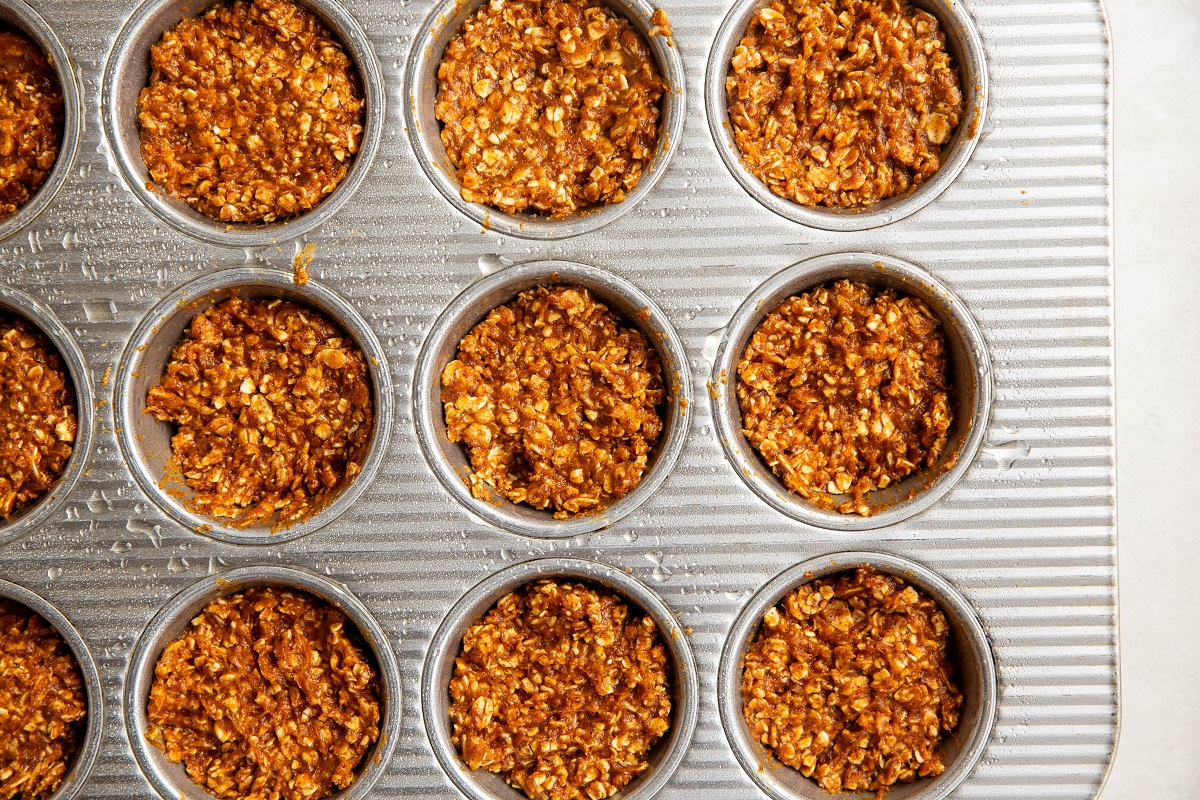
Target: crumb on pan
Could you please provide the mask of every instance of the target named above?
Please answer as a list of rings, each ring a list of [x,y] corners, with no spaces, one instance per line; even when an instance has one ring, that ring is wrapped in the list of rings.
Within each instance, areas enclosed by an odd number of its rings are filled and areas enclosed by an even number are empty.
[[[379,678],[358,635],[340,610],[304,592],[268,587],[254,588],[212,602],[197,615],[180,637],[168,645],[157,662],[147,708],[148,740],[175,763],[182,763],[192,781],[223,800],[318,800],[352,784],[355,770],[380,735],[381,695]]]
[[[340,43],[311,12],[291,0],[236,0],[215,5],[198,17],[188,17],[166,32],[151,50],[151,78],[137,101],[142,156],[152,179],[168,193],[213,220],[232,223],[277,221],[312,209],[344,180],[363,139],[365,102],[357,71]]]
[[[494,772],[535,800],[600,800],[615,793],[648,768],[647,753],[671,726],[668,658],[652,618],[633,616],[628,605],[609,590],[544,578],[507,595],[466,633],[449,688],[452,740],[469,768]]]
[[[226,521],[236,529],[271,523],[277,529],[308,519],[325,507],[360,471],[373,433],[374,416],[368,370],[363,354],[343,330],[315,310],[279,299],[243,299],[235,296],[195,316],[173,353],[163,376],[148,392],[146,411],[160,421],[176,423],[170,464],[194,493],[186,505],[194,513]]]
[[[880,798],[895,784],[943,774],[945,767],[937,746],[957,725],[964,698],[955,684],[946,617],[933,599],[897,578],[865,566],[800,586],[764,615],[761,628],[744,659],[742,689],[744,717],[754,739],[768,747],[781,762],[800,771],[830,793],[875,791]]]
[[[622,202],[648,170],[658,146],[661,97],[667,88],[644,37],[624,18],[614,15],[598,0],[491,0],[465,21],[446,48],[438,70],[438,93],[434,113],[442,124],[441,139],[459,180],[463,200],[489,205],[508,213],[531,210],[559,220],[583,209]],[[654,23],[668,36],[670,25],[663,13]]]
[[[63,473],[73,452],[78,426],[73,385],[59,355],[46,337],[19,320],[0,315],[0,522],[49,492]]]
[[[925,466],[932,467],[945,449],[952,419],[945,342],[938,319],[922,300],[850,281],[840,281],[788,299],[768,315],[755,332],[738,366],[738,392],[744,435],[789,489],[817,505],[835,502],[840,513],[872,514],[865,494],[889,486]]]
[[[902,0],[771,0],[751,18],[744,36],[734,52],[726,82],[729,121],[745,167],[777,195],[805,206],[867,207],[929,180],[941,165],[942,150],[958,127],[964,107],[960,83],[936,18]]]
[[[539,287],[522,293],[515,301],[494,310],[460,342],[456,359],[446,366],[442,375],[442,398],[449,441],[464,443],[471,463],[472,492],[480,499],[489,499],[493,488],[514,503],[525,503],[539,509],[554,508],[557,517],[603,509],[637,487],[646,468],[649,454],[664,427],[658,408],[666,398],[659,355],[637,328],[628,327],[584,288],[572,286]]]
[[[61,635],[41,617],[28,609],[9,600],[0,599],[0,800],[42,800],[57,791],[79,746],[88,709],[86,690],[76,659]]]

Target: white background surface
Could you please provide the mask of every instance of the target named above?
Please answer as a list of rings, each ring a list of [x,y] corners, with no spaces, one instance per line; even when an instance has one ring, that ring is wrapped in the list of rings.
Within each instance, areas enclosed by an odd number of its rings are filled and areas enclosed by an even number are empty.
[[[1200,370],[1196,359],[1200,332],[1200,0],[1107,0],[1115,47],[1118,474],[1122,664],[1122,733],[1115,764],[1102,800],[1200,799],[1200,505]]]

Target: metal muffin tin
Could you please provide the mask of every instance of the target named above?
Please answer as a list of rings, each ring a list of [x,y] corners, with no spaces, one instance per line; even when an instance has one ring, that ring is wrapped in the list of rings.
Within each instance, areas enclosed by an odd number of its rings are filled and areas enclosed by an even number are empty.
[[[472,513],[490,523],[514,533],[541,538],[563,538],[595,531],[614,525],[649,500],[673,468],[686,440],[692,402],[692,383],[686,351],[663,311],[647,296],[625,279],[603,270],[567,261],[526,262],[482,278],[457,297],[436,321],[423,346],[416,368],[412,394],[417,438],[431,469],[446,489]],[[459,341],[496,308],[512,301],[520,293],[539,285],[580,285],[625,321],[638,327],[659,353],[667,396],[663,431],[651,454],[642,480],[630,493],[599,512],[579,515],[563,520],[555,519],[552,510],[537,510],[525,504],[514,504],[496,492],[490,501],[474,497],[469,483],[470,463],[462,445],[449,442],[441,393],[441,375],[447,364],[457,357]]]
[[[671,727],[646,757],[651,767],[613,796],[617,800],[648,800],[658,794],[682,762],[696,726],[699,703],[697,670],[685,632],[667,605],[644,583],[616,568],[593,561],[565,558],[550,558],[524,562],[494,574],[468,592],[453,607],[435,633],[426,659],[421,686],[423,716],[436,759],[456,786],[470,800],[520,800],[525,796],[498,776],[483,770],[467,770],[451,740],[451,730],[448,688],[466,631],[481,619],[503,597],[539,579],[548,578],[591,583],[609,588],[631,604],[631,614],[649,615],[656,623],[670,663]]]
[[[953,735],[943,740],[940,750],[946,769],[939,777],[896,785],[888,795],[896,800],[941,800],[951,794],[970,775],[984,751],[995,720],[997,693],[995,665],[986,632],[970,603],[947,582],[918,563],[886,554],[851,552],[823,556],[791,567],[767,583],[744,607],[732,627],[720,661],[718,680],[718,699],[722,724],[737,759],[748,776],[773,800],[825,800],[834,796],[845,800],[861,796],[856,793],[830,795],[800,773],[781,764],[752,735],[745,721],[741,691],[743,661],[750,644],[757,636],[763,615],[802,584],[864,566],[898,577],[933,598],[944,612],[950,627],[950,651],[955,664],[954,679],[964,699],[959,723]]]
[[[386,635],[364,605],[349,591],[325,578],[304,570],[267,565],[233,570],[216,577],[202,579],[172,598],[151,621],[135,646],[125,684],[123,707],[125,726],[137,763],[145,777],[163,798],[213,797],[193,783],[181,764],[171,763],[163,752],[152,745],[146,737],[150,725],[146,711],[157,663],[166,647],[185,632],[201,610],[214,601],[251,588],[272,586],[303,591],[320,598],[341,609],[357,629],[373,656],[380,684],[382,712],[379,724],[379,739],[365,755],[350,786],[331,795],[334,800],[364,800],[387,766],[398,737],[401,717],[401,682],[397,665]]]
[[[359,150],[348,173],[338,188],[311,210],[294,218],[268,223],[224,223],[209,218],[154,185],[141,156],[136,104],[141,91],[150,82],[150,49],[161,40],[163,34],[185,18],[198,16],[216,3],[202,0],[144,0],[120,31],[106,65],[103,78],[102,121],[108,149],[128,190],[163,222],[180,232],[208,243],[233,247],[265,246],[292,239],[313,231],[338,213],[362,183],[371,167],[382,140],[386,106],[383,73],[368,37],[354,17],[336,0],[296,0],[311,11],[339,40],[356,67],[365,100],[364,128]]]
[[[440,125],[435,115],[438,67],[446,47],[463,22],[490,0],[444,0],[428,15],[411,49],[405,76],[405,109],[407,134],[422,170],[446,200],[460,212],[483,227],[511,236],[535,240],[563,239],[595,231],[633,210],[651,192],[665,174],[681,140],[687,111],[685,74],[679,49],[664,35],[648,36],[654,25],[651,18],[657,6],[647,0],[601,0],[615,16],[626,19],[644,37],[667,87],[661,102],[660,134],[657,152],[636,188],[621,203],[590,209],[559,221],[534,213],[510,213],[476,203],[469,203],[461,197],[461,188],[440,137]]]
[[[140,769],[124,721],[134,645],[172,598],[202,580],[210,584],[245,566],[261,581],[278,565],[319,574],[356,596],[379,624],[378,649],[393,652],[405,695],[392,756],[373,766],[372,798],[460,798],[457,782],[442,768],[422,705],[440,700],[421,686],[435,633],[470,590],[517,564],[555,558],[587,561],[651,588],[679,625],[695,661],[697,722],[681,762],[655,795],[663,800],[753,798],[760,792],[721,725],[720,654],[741,641],[733,627],[755,594],[787,568],[853,549],[925,566],[967,602],[988,636],[996,670],[995,721],[980,758],[953,796],[1003,800],[1087,800],[1103,785],[1118,728],[1112,313],[1111,148],[1108,32],[1099,0],[1059,4],[966,0],[953,4],[974,19],[987,63],[987,106],[970,159],[944,190],[910,217],[851,233],[788,220],[754,201],[726,165],[708,122],[705,71],[734,0],[664,0],[684,74],[672,98],[691,98],[671,158],[647,178],[657,181],[600,228],[546,241],[500,226],[496,215],[465,216],[438,177],[427,176],[411,124],[406,68],[447,7],[430,0],[405,3],[343,0],[378,62],[380,103],[370,100],[371,66],[353,49],[379,129],[378,155],[360,154],[357,184],[279,230],[187,230],[148,207],[135,137],[126,142],[127,164],[106,134],[118,118],[128,136],[131,104],[146,74],[128,41],[149,7],[138,1],[29,0],[70,54],[82,95],[80,142],[59,192],[37,217],[0,244],[0,290],[11,308],[17,291],[41,304],[20,312],[52,337],[71,370],[82,409],[93,408],[90,453],[83,434],[67,476],[53,495],[0,535],[0,577],[26,586],[65,614],[96,661],[98,701],[107,704],[95,764],[78,796],[150,799],[159,793]],[[978,325],[991,366],[991,414],[980,418],[983,445],[940,499],[885,527],[854,532],[799,522],[756,495],[723,448],[709,393],[714,362],[739,306],[788,266],[847,251],[919,266],[926,286],[942,286]],[[413,395],[421,352],[458,298],[489,278],[503,282],[536,261],[585,263],[638,288],[662,315],[657,327],[682,345],[681,384],[692,378],[681,452],[656,489],[625,515],[569,532],[519,534],[448,492],[421,446],[417,409],[437,406]],[[341,302],[325,308],[352,333],[365,330],[379,342],[376,394],[390,395],[394,421],[373,479],[361,475],[341,497],[353,500],[298,539],[293,529],[259,538],[202,535],[176,516],[146,481],[134,429],[149,422],[130,412],[143,400],[118,368],[122,353],[160,324],[159,359],[205,284],[235,269],[272,274],[272,292],[300,292],[286,280],[306,244],[316,245],[309,293],[324,291]],[[119,74],[125,111],[117,115],[111,91]],[[190,285],[183,308],[161,305]],[[143,49],[159,34],[135,36]]]
[[[710,390],[717,433],[729,459],[751,490],[775,509],[805,524],[841,531],[862,531],[887,527],[925,511],[938,502],[971,467],[984,440],[992,405],[992,370],[985,337],[964,303],[932,275],[899,259],[865,253],[839,253],[819,257],[791,266],[760,285],[735,312],[714,361]],[[752,337],[767,316],[789,298],[834,281],[849,279],[922,299],[939,319],[946,342],[954,421],[948,433],[947,447],[936,464],[868,496],[873,515],[842,514],[818,507],[790,491],[743,435],[741,407],[737,396],[739,364]]]
[[[755,14],[768,3],[763,0],[737,0],[719,29],[709,57],[706,74],[705,95],[709,128],[725,166],[746,192],[766,208],[794,222],[829,231],[854,232],[886,225],[913,215],[933,201],[952,184],[967,164],[983,134],[988,105],[989,83],[987,60],[984,45],[968,7],[958,0],[911,0],[912,4],[938,19],[954,67],[959,73],[964,106],[960,124],[943,150],[940,169],[930,179],[906,192],[866,208],[831,208],[803,205],[777,195],[745,167],[728,120],[726,81],[732,56]]]

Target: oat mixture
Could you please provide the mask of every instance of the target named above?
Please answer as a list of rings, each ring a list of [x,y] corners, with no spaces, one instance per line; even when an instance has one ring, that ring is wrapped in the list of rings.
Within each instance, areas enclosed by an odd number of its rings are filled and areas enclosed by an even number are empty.
[[[881,798],[893,784],[941,774],[946,768],[937,749],[939,742],[957,726],[963,698],[955,684],[945,615],[931,598],[896,578],[862,566],[856,570],[802,585],[764,615],[761,628],[744,659],[742,691],[744,716],[754,738],[772,750],[781,762],[800,771],[830,793],[873,791]]]
[[[49,492],[62,474],[72,454],[77,431],[76,405],[72,383],[58,353],[47,339],[21,321],[0,315],[0,522],[25,506]]]
[[[790,298],[768,315],[754,334],[738,367],[738,393],[745,436],[789,489],[819,506],[835,506],[841,513],[872,514],[865,495],[872,490],[884,488],[926,466],[933,466],[945,448],[952,419],[945,343],[937,318],[921,300],[849,281],[842,281]]]
[[[183,763],[190,778],[211,794],[227,800],[318,800],[352,784],[355,769],[379,737],[381,694],[379,678],[356,631],[340,610],[304,592],[271,587],[254,588],[214,601],[195,617],[182,636],[167,646],[157,664],[146,713],[150,724],[146,737],[174,763]]]
[[[75,657],[62,637],[42,618],[23,606],[0,598],[0,800],[40,800],[54,793],[60,786],[80,742],[88,709],[85,686]]]
[[[508,213],[532,210],[559,220],[581,210],[623,201],[641,180],[656,152],[659,136],[660,101],[666,88],[645,39],[623,18],[616,16],[598,0],[492,0],[464,22],[445,50],[439,69],[435,115],[443,123],[441,138],[462,188],[463,200],[487,204]],[[669,35],[670,25],[664,15],[654,17],[661,35]]]
[[[902,0],[772,0],[754,16],[734,54],[726,83],[730,124],[745,167],[780,197],[808,206],[866,207],[920,185],[940,168],[942,151],[960,122],[964,107],[960,84],[936,18]]]
[[[652,618],[634,616],[625,602],[608,590],[545,578],[503,597],[485,617],[466,632],[449,689],[453,742],[469,767],[499,773],[508,783],[535,800],[600,800],[613,794],[649,767],[646,754],[671,725],[667,655]]]
[[[623,326],[621,320],[583,288],[571,286],[540,287],[524,292],[513,303],[495,309],[460,342],[457,359],[447,364],[441,377],[448,439],[465,444],[472,468],[470,479],[475,497],[491,500],[493,488],[514,503],[526,503],[538,509],[554,508],[558,517],[603,509],[632,490],[641,480],[650,452],[664,427],[658,409],[666,399],[659,356],[639,330]]]
[[[310,11],[290,0],[236,0],[216,5],[199,17],[183,19],[151,49],[152,78],[138,99],[142,157],[154,182],[210,219],[231,223],[276,221],[312,209],[344,180],[363,137],[365,102],[357,71],[340,43]]]
[[[56,72],[40,48],[24,34],[11,30],[0,30],[0,218],[12,214],[31,200],[47,179],[57,159],[61,142],[65,115],[63,94]]]
[[[321,510],[360,472],[373,431],[374,420],[368,371],[364,356],[342,330],[315,310],[277,299],[242,299],[235,296],[196,316],[173,353],[163,378],[149,390],[146,411],[161,421],[176,423],[169,473],[177,470],[194,494],[186,503],[190,511],[222,520],[237,528],[273,523],[275,530],[309,518]]]

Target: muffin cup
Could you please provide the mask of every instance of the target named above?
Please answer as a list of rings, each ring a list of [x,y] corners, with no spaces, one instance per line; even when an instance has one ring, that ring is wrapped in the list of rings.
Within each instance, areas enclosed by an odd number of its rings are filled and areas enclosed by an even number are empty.
[[[908,191],[865,208],[828,208],[821,206],[806,206],[778,196],[745,167],[728,119],[728,107],[725,83],[733,54],[744,35],[752,18],[766,3],[762,0],[737,0],[720,26],[709,56],[705,84],[705,97],[709,128],[718,151],[728,170],[747,193],[766,208],[787,219],[813,228],[838,232],[852,232],[877,228],[909,217],[933,201],[953,183],[969,161],[982,136],[989,100],[989,75],[984,45],[973,20],[964,3],[953,0],[910,0],[911,4],[937,18],[946,37],[947,48],[960,79],[964,103],[961,121],[950,142],[943,147],[940,167],[933,177]]]
[[[662,35],[649,36],[655,7],[649,0],[602,0],[607,8],[617,16],[625,18],[645,39],[668,89],[663,94],[658,150],[637,186],[622,202],[589,209],[559,221],[533,212],[511,213],[483,204],[466,202],[461,195],[461,187],[440,137],[441,125],[435,116],[435,102],[438,89],[437,72],[447,45],[465,21],[489,0],[442,0],[430,13],[413,41],[405,74],[404,103],[406,130],[417,159],[431,183],[456,210],[488,230],[523,239],[538,240],[564,239],[592,232],[627,214],[646,197],[663,177],[683,138],[686,115],[686,78],[680,51]]]
[[[621,569],[586,560],[553,558],[523,562],[493,575],[469,591],[452,608],[435,633],[425,661],[421,686],[423,719],[434,754],[451,781],[470,800],[526,800],[525,795],[507,784],[499,775],[483,770],[470,771],[451,741],[452,730],[449,715],[449,686],[466,631],[483,617],[502,597],[542,577],[588,582],[608,588],[654,620],[670,660],[671,728],[648,753],[650,768],[613,796],[611,800],[648,800],[661,790],[684,758],[696,727],[699,702],[698,679],[695,662],[686,635],[673,613],[653,591]]]
[[[991,364],[985,338],[964,302],[933,276],[912,264],[887,256],[851,252],[820,256],[789,267],[767,280],[745,300],[732,317],[714,361],[711,394],[716,434],[737,474],[756,495],[778,511],[805,524],[836,531],[866,531],[893,525],[930,509],[967,473],[984,440],[991,412],[993,392]],[[788,298],[844,278],[865,283],[878,288],[889,288],[924,301],[941,322],[952,381],[951,400],[954,416],[945,450],[933,467],[925,467],[886,488],[868,493],[867,500],[873,512],[869,517],[821,509],[790,490],[770,468],[743,434],[742,413],[737,396],[738,366],[751,339],[763,320]]]
[[[437,319],[425,342],[417,362],[413,387],[414,419],[422,453],[438,480],[467,510],[491,524],[517,534],[538,538],[565,538],[599,530],[617,522],[645,503],[668,476],[685,443],[692,394],[690,372],[684,346],[664,313],[648,296],[623,278],[591,266],[565,261],[537,261],[510,267],[476,281],[457,297]],[[460,341],[494,309],[511,301],[520,293],[539,285],[582,285],[626,323],[641,329],[660,356],[667,397],[663,432],[651,453],[640,483],[630,492],[603,510],[556,520],[551,510],[540,510],[524,504],[514,504],[494,490],[491,502],[474,498],[469,484],[470,464],[463,446],[449,441],[446,430],[444,408],[441,398],[441,375],[446,365],[456,358]]]
[[[741,689],[744,658],[768,609],[780,603],[792,590],[813,580],[866,565],[904,580],[936,600],[950,624],[950,639],[956,670],[954,678],[965,699],[958,726],[938,747],[947,768],[942,775],[893,786],[887,796],[896,800],[941,800],[949,795],[970,775],[986,748],[997,713],[997,684],[996,669],[987,635],[973,607],[952,585],[927,568],[897,556],[874,553],[850,552],[822,556],[794,566],[771,580],[750,599],[733,624],[721,656],[718,675],[718,702],[722,725],[735,756],[749,778],[773,800],[859,800],[861,793],[829,794],[812,779],[778,761],[770,751],[753,737],[744,719]]]
[[[192,531],[224,542],[254,545],[276,545],[303,537],[330,523],[348,509],[370,484],[384,460],[391,432],[393,393],[389,368],[382,346],[361,316],[349,303],[314,281],[298,287],[289,273],[267,268],[234,268],[215,271],[176,289],[155,306],[137,326],[119,362],[114,393],[114,410],[122,454],[141,490],[169,517]],[[316,309],[342,328],[364,355],[370,377],[375,418],[371,440],[360,473],[343,486],[337,496],[312,517],[272,533],[268,524],[240,530],[219,520],[190,512],[184,504],[194,493],[179,480],[166,478],[175,424],[157,421],[146,409],[148,390],[162,377],[173,352],[194,317],[233,295],[243,298],[280,298]]]
[[[269,223],[229,223],[212,220],[154,185],[141,156],[137,106],[138,97],[150,80],[150,51],[164,33],[185,18],[197,16],[216,3],[187,0],[145,0],[134,12],[117,37],[104,69],[102,96],[102,121],[106,142],[123,181],[132,194],[162,222],[179,232],[209,244],[237,248],[273,245],[309,233],[328,221],[346,204],[365,180],[380,146],[386,116],[383,72],[365,31],[337,0],[295,0],[314,14],[344,47],[359,76],[366,103],[363,139],[351,167],[342,183],[315,207],[292,218]]]
[[[373,654],[380,677],[383,708],[379,739],[362,759],[350,786],[329,796],[331,800],[362,800],[368,796],[373,785],[387,770],[390,758],[399,738],[401,722],[401,678],[392,648],[383,629],[359,599],[342,586],[306,570],[277,566],[253,566],[236,569],[200,580],[173,597],[151,620],[135,645],[123,688],[123,711],[127,736],[140,769],[155,791],[165,800],[212,796],[189,778],[182,764],[173,763],[146,738],[150,726],[146,709],[157,663],[166,647],[181,635],[205,606],[216,600],[250,588],[274,586],[303,591],[320,598],[339,608],[356,627]]]
[[[98,756],[104,727],[103,685],[86,643],[71,623],[51,604],[39,595],[17,584],[0,579],[0,597],[16,602],[41,616],[67,643],[77,663],[85,688],[88,710],[83,736],[60,786],[47,800],[70,800],[78,796]]]
[[[83,112],[82,101],[74,63],[64,46],[48,23],[32,8],[21,0],[0,0],[0,23],[22,32],[41,48],[56,72],[61,88],[64,104],[64,115],[61,142],[57,159],[46,181],[30,201],[0,223],[0,241],[8,238],[27,227],[49,206],[70,175],[79,145]]]
[[[0,519],[0,545],[12,542],[31,532],[61,509],[83,472],[91,452],[95,406],[90,373],[82,351],[72,335],[46,306],[26,294],[0,284],[0,313],[21,319],[35,329],[44,334],[57,351],[73,385],[76,405],[77,431],[72,454],[61,476],[49,492],[16,512],[6,519]]]

